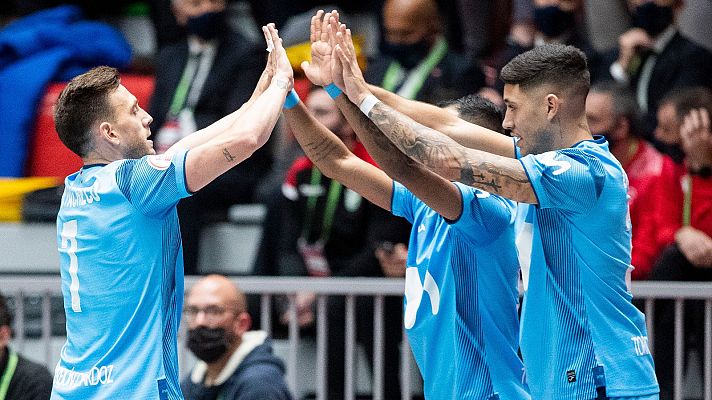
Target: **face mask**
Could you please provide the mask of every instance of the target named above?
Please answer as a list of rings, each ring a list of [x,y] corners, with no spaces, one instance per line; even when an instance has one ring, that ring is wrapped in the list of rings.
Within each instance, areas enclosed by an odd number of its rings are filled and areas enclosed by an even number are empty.
[[[412,44],[400,44],[384,42],[383,47],[383,52],[397,60],[404,68],[409,69],[413,68],[426,58],[430,51],[430,47],[425,40],[422,40]]]
[[[537,29],[547,37],[558,37],[560,36],[575,25],[575,18],[574,13],[561,10],[558,6],[547,6],[545,7],[538,7],[534,9],[534,21]]]
[[[671,6],[659,6],[652,2],[648,2],[636,7],[633,17],[634,26],[641,28],[647,32],[650,36],[654,37],[662,32],[673,23],[673,11]]]
[[[230,340],[224,328],[217,328],[198,327],[198,328],[189,330],[187,346],[192,353],[198,358],[208,363],[214,362],[226,353],[230,345]]]
[[[210,40],[216,37],[225,29],[226,13],[225,11],[220,11],[216,12],[208,12],[188,19],[186,28],[190,34],[195,35],[205,40]]]

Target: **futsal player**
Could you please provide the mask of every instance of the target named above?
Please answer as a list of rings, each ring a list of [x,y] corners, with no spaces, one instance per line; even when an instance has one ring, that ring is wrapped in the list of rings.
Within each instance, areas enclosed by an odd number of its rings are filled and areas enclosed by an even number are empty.
[[[376,98],[363,79],[358,66],[351,54],[350,38],[344,26],[339,26],[336,54],[341,61],[346,94],[392,143],[411,158],[443,176],[529,205],[526,217],[531,235],[530,240],[522,240],[521,253],[531,253],[531,264],[523,306],[521,350],[532,398],[564,400],[583,399],[657,399],[659,390],[648,345],[644,316],[631,304],[630,279],[630,226],[626,199],[627,179],[621,166],[611,154],[604,137],[592,136],[585,118],[585,100],[591,83],[584,53],[570,46],[544,45],[517,56],[501,70],[507,109],[503,125],[517,140],[515,145],[509,140],[476,125],[461,123],[445,127],[450,135],[469,132],[486,152],[465,147],[443,134],[417,122]]]
[[[179,385],[176,336],[182,311],[183,293],[183,260],[176,205],[179,200],[200,189],[236,164],[244,160],[267,141],[280,113],[285,97],[293,83],[292,70],[276,30],[271,25],[262,29],[272,47],[267,66],[250,101],[230,115],[177,143],[164,155],[156,156],[149,139],[152,117],[141,108],[136,99],[121,83],[117,70],[107,67],[98,67],[74,78],[62,92],[55,109],[55,121],[60,138],[67,147],[81,157],[84,164],[81,170],[67,177],[57,222],[61,277],[66,316],[67,338],[55,370],[52,399],[183,399]]]
[[[380,134],[377,129],[332,83],[330,55],[332,50],[327,30],[330,15],[319,12],[311,21],[312,63],[304,65],[307,76],[314,84],[325,86],[371,155],[384,170],[379,169],[351,154],[340,140],[308,113],[306,107],[294,97],[285,104],[285,117],[301,146],[322,172],[359,193],[377,205],[407,219],[413,226],[409,243],[406,274],[404,326],[424,382],[424,394],[427,399],[529,399],[526,386],[522,381],[522,364],[518,356],[518,266],[514,244],[513,221],[513,203],[498,196],[464,185],[452,183],[413,163]],[[492,129],[501,129],[501,119],[495,106],[483,100],[471,117],[479,121],[494,121]]]

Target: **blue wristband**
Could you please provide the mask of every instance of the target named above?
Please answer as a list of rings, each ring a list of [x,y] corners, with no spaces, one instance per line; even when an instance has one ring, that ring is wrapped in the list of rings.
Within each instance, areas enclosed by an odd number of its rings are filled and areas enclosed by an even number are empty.
[[[292,108],[297,105],[300,101],[299,97],[294,89],[292,89],[287,95],[284,104],[283,109],[288,110]]]
[[[337,87],[334,83],[332,83],[324,87],[324,89],[329,95],[332,99],[336,99],[337,97],[343,93],[341,89]]]

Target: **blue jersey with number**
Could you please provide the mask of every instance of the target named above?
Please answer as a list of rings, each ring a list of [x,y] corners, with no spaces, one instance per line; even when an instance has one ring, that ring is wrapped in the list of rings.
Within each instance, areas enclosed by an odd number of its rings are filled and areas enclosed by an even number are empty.
[[[186,186],[184,166],[187,152],[183,151],[171,156],[148,156],[134,160],[120,160],[107,165],[86,166],[65,180],[65,190],[57,220],[62,287],[66,317],[67,339],[55,370],[52,399],[182,399],[179,383],[176,336],[181,316],[183,293],[183,267],[181,242],[176,206],[180,199],[189,195]]]
[[[531,261],[523,307],[521,349],[533,398],[562,400],[593,399],[597,397],[597,388],[605,388],[608,397],[641,396],[655,394],[659,391],[654,372],[653,360],[648,349],[644,315],[632,305],[630,288],[631,234],[627,197],[627,179],[622,167],[609,151],[605,139],[599,137],[594,140],[583,141],[570,148],[520,158],[537,198],[538,206],[530,205],[523,213],[524,222],[518,240],[521,253],[530,254]]]
[[[409,247],[406,274],[404,325],[417,363],[424,381],[424,394],[427,399],[529,399],[526,386],[522,381],[523,368],[517,354],[518,344],[517,291],[518,267],[514,245],[512,203],[467,186],[457,184],[462,196],[463,211],[457,221],[447,221],[398,183],[394,183],[392,210],[395,215],[404,217],[413,224]]]

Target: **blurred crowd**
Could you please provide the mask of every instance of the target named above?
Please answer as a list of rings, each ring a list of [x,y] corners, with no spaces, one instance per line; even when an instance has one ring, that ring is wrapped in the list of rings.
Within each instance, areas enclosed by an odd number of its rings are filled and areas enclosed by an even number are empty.
[[[159,153],[183,137],[210,124],[248,100],[264,66],[265,56],[256,27],[275,21],[292,55],[296,75],[309,39],[309,19],[317,8],[340,9],[343,19],[356,28],[367,81],[410,99],[441,105],[475,92],[504,108],[499,69],[515,56],[543,43],[562,43],[577,46],[587,55],[593,85],[585,107],[592,134],[604,135],[628,175],[630,215],[633,235],[632,279],[712,281],[712,75],[712,3],[695,0],[508,0],[402,0],[334,1],[328,5],[314,0],[288,1],[169,0],[94,2],[90,1],[24,0],[1,2],[0,17],[0,83],[13,79],[14,67],[33,54],[19,38],[44,16],[68,15],[68,21],[87,20],[121,28],[123,35],[109,36],[103,40],[124,40],[133,50],[133,57],[113,57],[123,48],[109,42],[94,58],[83,57],[69,70],[65,58],[36,85],[40,93],[46,82],[60,80],[96,64],[111,63],[127,74],[149,74],[156,81],[150,104],[143,105],[153,117],[153,141]],[[267,207],[262,239],[254,265],[254,274],[298,276],[404,276],[409,226],[319,172],[302,153],[285,124],[279,124],[269,144],[195,195],[179,203],[187,274],[209,274],[211,266],[198,263],[201,233],[206,224],[227,218],[227,209],[234,204],[261,203]],[[313,115],[339,136],[352,151],[366,161],[374,163],[327,94],[301,78],[295,86]],[[672,388],[673,305],[662,302],[656,310],[655,348],[658,376],[663,392]],[[304,292],[296,298],[299,323],[306,331],[313,329],[315,296]],[[687,345],[702,345],[702,313],[687,312]],[[397,316],[386,320],[387,337],[400,338],[400,299],[386,304],[386,312]],[[343,361],[331,359],[330,387],[342,387]],[[137,17],[149,24],[150,37],[129,34],[140,26],[120,23]],[[343,329],[343,304],[329,304],[330,320]],[[361,341],[368,342],[372,317],[366,313],[358,324]],[[330,331],[330,350],[343,345],[343,331]],[[286,322],[286,301],[277,305],[275,322]],[[74,48],[84,49],[82,34],[69,38]],[[30,136],[31,124],[17,124],[19,135]],[[387,398],[397,398],[399,387],[388,385]],[[0,104],[9,104],[12,95],[0,93]],[[387,373],[398,368],[386,366],[386,382],[398,382]],[[396,343],[387,343],[387,351],[397,352]],[[385,357],[387,364],[398,357]]]

